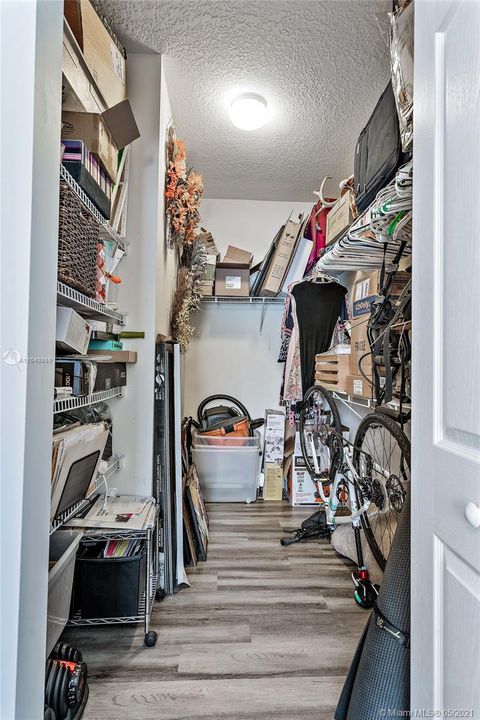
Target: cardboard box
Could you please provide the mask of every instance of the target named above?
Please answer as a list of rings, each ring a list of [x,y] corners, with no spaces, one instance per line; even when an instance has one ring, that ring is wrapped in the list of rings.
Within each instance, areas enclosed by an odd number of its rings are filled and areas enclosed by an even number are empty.
[[[266,409],[266,415],[264,437],[264,464],[275,463],[282,466],[284,457],[285,421],[285,413],[280,410]]]
[[[348,375],[346,381],[346,391],[347,395],[352,396],[365,398],[370,399],[372,398],[372,388],[366,380],[362,376],[358,375]]]
[[[370,347],[367,334],[367,326],[370,315],[368,314],[352,319],[351,334],[350,374],[359,374],[359,363],[361,359],[365,354],[370,352]],[[362,370],[369,376],[372,370],[372,358],[370,354],[362,359]]]
[[[222,262],[217,264],[215,274],[215,296],[227,296],[248,297],[250,290],[249,284],[250,268],[250,264],[234,264]]]
[[[351,360],[350,373],[358,375],[360,359],[370,351],[370,347],[367,334],[367,327],[371,312],[371,305],[378,295],[378,288],[381,272],[377,270],[369,274],[363,273],[358,273],[354,282],[352,292],[351,345]],[[411,277],[410,273],[398,271],[390,288],[391,297],[399,297]],[[362,360],[362,370],[370,377],[372,370],[372,359],[370,355]]]
[[[80,140],[84,143],[88,150],[96,155],[104,167],[110,178],[114,182],[116,181],[118,152],[101,114],[85,113],[62,112],[62,130],[61,135],[62,139],[71,139]]]
[[[349,191],[339,198],[335,204],[330,210],[327,216],[326,225],[326,244],[328,245],[334,242],[343,235],[353,222],[353,216],[351,210],[351,200]]]
[[[282,465],[275,463],[266,463],[264,470],[264,477],[263,496],[264,500],[275,501],[281,501],[283,496],[283,472]]]
[[[94,390],[95,391],[109,390],[114,388],[127,386],[127,377],[126,362],[108,362],[96,361],[96,374]]]
[[[372,301],[378,296],[381,271],[377,270],[370,273],[357,273],[352,290],[352,319],[365,315],[369,315]],[[400,296],[409,280],[411,279],[411,274],[407,272],[397,272],[391,285],[390,290],[390,295],[395,298]]]
[[[296,248],[299,232],[303,223],[288,220],[281,235],[278,240],[270,263],[268,268],[259,293],[260,296],[276,296],[282,288],[283,281],[289,269]]]
[[[366,315],[370,315],[371,304],[378,294],[378,287],[380,272],[377,270],[371,273],[357,273],[352,290],[352,319]]]
[[[57,309],[56,324],[56,344],[61,348],[70,352],[75,352],[84,355],[87,353],[88,348],[92,331],[92,326],[81,316],[72,309],[60,305]]]
[[[113,350],[109,351],[105,350],[89,350],[87,353],[95,358],[101,358],[101,362],[120,363],[137,363],[137,352],[128,350]]]
[[[92,362],[77,359],[57,358],[55,364],[55,387],[59,388],[63,387],[67,388],[71,388],[71,394],[74,396],[82,396],[90,394],[94,389],[92,384],[93,380],[92,366]]]
[[[251,252],[229,245],[226,253],[223,260],[223,263],[236,264],[240,264],[242,265],[247,264],[250,266],[253,259],[253,255]]]
[[[358,374],[358,364],[360,360],[370,349],[367,333],[367,327],[370,316],[372,302],[377,297],[380,272],[375,271],[371,273],[358,273],[353,284],[352,293],[352,303],[351,312],[352,316],[351,325],[351,360],[350,371],[354,374]],[[362,368],[368,375],[371,371],[371,357],[365,357],[362,363]]]
[[[94,9],[89,0],[64,0],[64,11],[65,17],[83,53],[85,61],[97,84],[109,108],[127,98],[126,83],[126,61],[124,53],[118,47]]]
[[[295,446],[293,460],[289,471],[288,484],[288,488],[290,500],[292,506],[307,505],[315,505],[322,504],[322,500],[315,497],[316,487],[313,482],[309,473],[306,468],[301,449],[299,431],[295,436]]]
[[[331,390],[336,390],[341,392],[345,392],[346,377],[351,372],[350,367],[350,354],[342,354],[324,353],[316,355],[315,360],[315,383],[323,386]]]

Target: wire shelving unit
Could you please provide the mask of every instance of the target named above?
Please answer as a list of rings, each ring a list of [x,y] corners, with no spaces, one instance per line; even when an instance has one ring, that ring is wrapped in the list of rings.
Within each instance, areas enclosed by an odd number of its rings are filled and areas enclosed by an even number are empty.
[[[282,297],[257,297],[249,296],[245,297],[225,296],[206,296],[201,299],[201,303],[210,304],[244,304],[251,305],[249,304],[272,305],[283,305],[286,299]]]
[[[125,325],[125,314],[94,300],[67,285],[59,281],[57,283],[57,304],[62,306],[69,307],[75,310],[80,314],[89,318],[120,325]]]
[[[117,397],[123,396],[124,387],[117,387],[109,390],[97,391],[85,396],[75,396],[64,398],[54,400],[54,414],[79,408],[105,401]]]
[[[125,238],[121,237],[101,214],[80,186],[61,163],[60,168],[60,178],[66,182],[79,198],[85,207],[97,222],[100,227],[100,236],[101,238],[115,241],[119,247],[125,251],[126,247],[126,243]]]

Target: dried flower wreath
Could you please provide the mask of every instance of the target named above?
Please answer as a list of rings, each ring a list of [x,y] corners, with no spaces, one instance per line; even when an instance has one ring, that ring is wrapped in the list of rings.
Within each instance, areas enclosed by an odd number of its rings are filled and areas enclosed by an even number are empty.
[[[173,124],[167,130],[166,153],[167,157],[166,200],[166,213],[168,224],[168,242],[170,247],[182,252],[177,277],[177,285],[172,305],[171,319],[172,335],[179,344],[182,352],[186,352],[191,338],[196,331],[191,322],[191,315],[193,310],[199,307],[200,297],[200,286],[207,258],[204,242],[197,236],[196,229],[200,221],[199,209],[201,196],[203,192],[203,177],[190,168],[187,172],[185,142],[176,138]]]
[[[191,244],[195,238],[195,230],[200,221],[199,208],[201,196],[203,192],[203,177],[192,169],[187,170],[185,142],[175,138],[175,132],[172,124],[167,129],[166,151],[167,155],[167,172],[165,196],[166,200],[166,213],[168,221],[168,240],[170,247],[176,247],[180,248],[185,244]]]
[[[177,286],[172,305],[172,333],[174,338],[180,345],[181,351],[185,353],[188,348],[190,339],[195,333],[195,329],[191,324],[191,314],[193,310],[199,307],[201,295],[200,286],[207,258],[205,246],[202,240],[195,238],[193,242],[184,248],[182,255],[180,267],[177,276]]]

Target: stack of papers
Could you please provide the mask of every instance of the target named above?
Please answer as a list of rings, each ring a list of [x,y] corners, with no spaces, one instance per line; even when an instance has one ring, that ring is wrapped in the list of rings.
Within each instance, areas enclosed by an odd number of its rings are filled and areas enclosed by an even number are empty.
[[[141,553],[143,546],[143,541],[134,539],[128,540],[116,540],[114,539],[107,542],[103,555],[104,558],[130,557]]]
[[[52,446],[51,493],[51,520],[84,498],[92,481],[95,477],[108,437],[108,431],[104,423],[100,422],[75,426],[54,435]]]
[[[96,501],[84,517],[76,516],[66,524],[71,527],[77,527],[97,529],[129,530],[144,530],[154,525],[156,510],[156,503],[154,497],[142,496],[119,495],[107,498],[103,495],[99,495]]]

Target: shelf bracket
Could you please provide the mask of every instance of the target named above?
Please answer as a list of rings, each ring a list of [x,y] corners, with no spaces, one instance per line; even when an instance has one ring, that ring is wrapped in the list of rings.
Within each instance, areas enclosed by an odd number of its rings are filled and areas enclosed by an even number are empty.
[[[349,396],[346,398],[341,397],[337,392],[332,392],[334,399],[339,401],[347,407],[354,415],[360,419],[363,419],[364,416],[357,411],[354,406],[358,406],[368,410],[372,407],[371,401],[367,400],[365,404],[354,400]]]
[[[263,335],[262,334],[264,323],[266,312],[266,304],[267,303],[263,302],[262,305],[259,330],[259,335]]]

